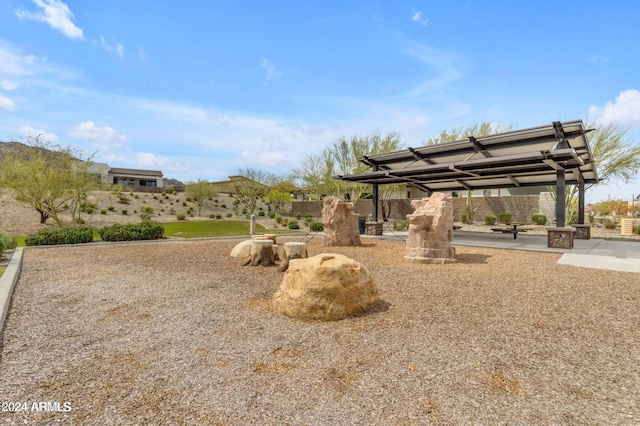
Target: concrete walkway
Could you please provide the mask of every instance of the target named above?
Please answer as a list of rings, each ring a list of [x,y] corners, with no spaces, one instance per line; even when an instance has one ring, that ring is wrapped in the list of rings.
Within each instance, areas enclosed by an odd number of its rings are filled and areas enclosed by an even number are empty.
[[[640,242],[632,241],[595,239],[585,240],[574,240],[574,249],[555,249],[547,247],[547,237],[543,235],[530,235],[518,234],[517,239],[513,239],[512,234],[503,234],[455,231],[452,244],[465,246],[484,247],[499,249],[535,251],[541,252],[563,253],[557,263],[588,268],[611,270],[640,273]],[[400,232],[388,233],[373,238],[396,239],[406,240],[408,232]]]

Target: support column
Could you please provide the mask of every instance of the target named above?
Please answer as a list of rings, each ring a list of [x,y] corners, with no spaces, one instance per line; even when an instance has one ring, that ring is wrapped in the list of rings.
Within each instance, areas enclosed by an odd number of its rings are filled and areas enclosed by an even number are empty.
[[[579,183],[578,186],[578,224],[582,224],[581,225],[585,224],[585,184],[583,183]]]
[[[565,226],[565,202],[566,196],[565,173],[565,169],[561,169],[557,170],[556,193],[556,226],[561,228]]]
[[[373,184],[372,187],[372,200],[373,204],[372,209],[372,222],[376,223],[378,220],[378,200],[379,196],[378,191],[378,184]],[[373,172],[378,171],[378,165],[374,163],[373,168]]]

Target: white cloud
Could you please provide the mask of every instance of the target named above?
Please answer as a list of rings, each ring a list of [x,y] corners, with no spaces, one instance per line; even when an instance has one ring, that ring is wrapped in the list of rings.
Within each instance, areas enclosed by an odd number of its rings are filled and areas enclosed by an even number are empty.
[[[100,34],[100,39],[93,42],[103,49],[109,52],[115,52],[122,59],[124,55],[124,48],[122,44],[113,39],[111,43],[106,42],[105,38]]]
[[[13,111],[17,109],[16,105],[13,100],[8,97],[7,97],[0,93],[0,110]]]
[[[98,127],[91,121],[81,123],[67,134],[69,136],[75,139],[90,141],[95,149],[103,151],[108,151],[116,149],[121,149],[127,143],[127,137],[119,134],[113,128],[106,126]]]
[[[139,152],[135,154],[136,167],[146,169],[161,170],[166,177],[166,172],[183,172],[188,171],[190,167],[175,161],[169,157],[157,155],[152,153]]]
[[[59,139],[56,134],[40,129],[36,129],[26,125],[22,125],[17,131],[22,135],[24,139],[31,138],[35,138],[39,137],[42,142],[58,143]]]
[[[426,26],[429,22],[428,19],[422,16],[422,12],[418,11],[417,11],[413,13],[412,18],[411,17],[412,22],[415,22],[422,26]]]
[[[18,87],[18,83],[17,83],[14,81],[5,80],[1,82],[0,83],[0,88],[8,91],[16,89]]]
[[[265,69],[266,73],[265,79],[267,80],[271,80],[272,79],[283,75],[283,73],[277,69],[274,63],[270,60],[266,58],[262,58],[261,60],[261,64],[260,66]]]
[[[640,129],[640,91],[636,89],[630,89],[621,92],[616,98],[614,102],[607,102],[604,107],[592,106],[589,109],[589,118],[593,121],[604,124],[614,122],[631,129]]]
[[[72,22],[73,14],[65,3],[59,0],[32,0],[42,11],[34,13],[23,10],[18,10],[15,15],[22,19],[27,19],[47,23],[52,28],[59,31],[68,37],[74,39],[83,39],[83,31]]]
[[[405,48],[405,52],[419,61],[427,65],[433,72],[433,76],[415,85],[404,97],[421,97],[431,92],[435,89],[439,89],[461,78],[463,75],[457,64],[458,59],[453,55],[428,46],[412,42]]]

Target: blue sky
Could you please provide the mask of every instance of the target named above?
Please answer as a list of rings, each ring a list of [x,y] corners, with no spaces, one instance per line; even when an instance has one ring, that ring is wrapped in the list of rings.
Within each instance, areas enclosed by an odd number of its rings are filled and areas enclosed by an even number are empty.
[[[556,120],[590,119],[597,124],[613,120],[631,129],[631,137],[640,144],[640,2],[629,1],[438,1],[426,2],[336,1],[316,2],[284,1],[148,1],[0,0],[0,141],[21,140],[40,134],[48,141],[77,146],[115,167],[159,169],[167,176],[186,181],[199,179],[221,180],[243,168],[255,168],[280,174],[290,171],[303,159],[340,137],[398,131],[405,146],[420,146],[439,131],[486,120],[519,128],[548,124]],[[604,185],[587,192],[587,202],[640,194],[640,178],[632,185]]]

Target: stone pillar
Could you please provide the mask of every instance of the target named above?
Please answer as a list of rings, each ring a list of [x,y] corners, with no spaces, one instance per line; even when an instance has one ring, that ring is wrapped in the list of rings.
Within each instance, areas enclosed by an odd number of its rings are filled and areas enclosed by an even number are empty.
[[[410,263],[441,264],[455,262],[455,250],[451,245],[453,233],[453,202],[451,195],[439,192],[434,192],[431,197],[410,201],[415,210],[413,214],[406,215],[409,222],[409,230],[406,248],[405,260]]]
[[[353,210],[353,205],[342,200],[336,197],[325,197],[323,200],[323,206],[322,213],[324,232],[324,238],[323,242],[325,247],[336,246],[359,246],[361,243],[358,222],[358,215]]]

